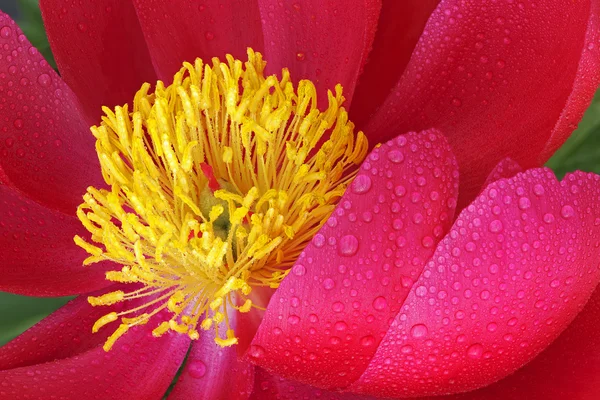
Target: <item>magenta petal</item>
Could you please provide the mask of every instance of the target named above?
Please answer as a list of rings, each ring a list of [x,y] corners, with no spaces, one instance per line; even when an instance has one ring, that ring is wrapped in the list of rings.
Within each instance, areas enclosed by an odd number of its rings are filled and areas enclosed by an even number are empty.
[[[504,400],[512,398],[554,400],[574,399],[581,400],[595,400],[598,396],[600,385],[600,289],[596,289],[590,300],[576,318],[562,334],[545,350],[531,362],[512,375],[490,386],[464,395],[450,396],[438,400]]]
[[[169,333],[160,338],[154,338],[150,331],[156,327],[156,323],[135,327],[122,337],[108,353],[103,350],[101,342],[106,338],[106,333],[91,334],[93,319],[103,314],[89,307],[85,296],[81,296],[50,316],[4,347],[0,349],[0,397],[13,400],[28,399],[79,399],[94,400],[117,399],[161,399],[186,355],[190,340],[184,335]],[[105,313],[111,312],[111,308],[103,307]],[[111,331],[111,326],[102,329]]]
[[[435,127],[447,135],[458,160],[461,172],[460,209],[475,197],[488,174],[501,159],[509,156],[525,168],[539,167],[574,129],[598,85],[600,77],[600,46],[598,42],[598,2],[590,0],[573,1],[551,0],[542,2],[500,1],[492,2],[449,0],[440,3],[430,18],[408,66],[396,87],[365,129],[370,138],[386,140],[390,127],[406,131]]]
[[[215,343],[215,334],[214,329],[209,331],[201,331],[199,339],[193,343],[184,368],[173,390],[169,396],[169,400],[207,399],[214,400],[244,400],[248,399],[252,391],[254,383],[254,366],[246,361],[238,359],[236,346],[222,348]],[[232,314],[229,318],[230,325],[236,332],[240,324],[235,321],[236,315]],[[220,336],[225,337],[225,331]]]
[[[134,94],[145,81],[152,82],[157,79],[136,14],[130,0],[82,0],[70,3],[59,0],[39,0],[49,41],[61,75],[78,97],[83,105],[90,124],[97,124],[102,113],[101,106],[111,107],[132,102]]]
[[[369,54],[364,70],[360,76],[350,112],[350,118],[359,128],[363,128],[367,123],[369,118],[388,96],[405,69],[410,59],[415,46],[431,13],[435,8],[440,0],[387,0],[383,1],[372,50]],[[372,145],[377,144],[377,138],[373,139]]]
[[[347,393],[342,393],[329,391],[317,388],[294,381],[281,378],[272,375],[260,368],[256,368],[254,390],[249,400],[310,400],[314,399],[323,400],[377,400],[369,396],[364,396]]]
[[[260,327],[247,354],[253,362],[279,375],[325,388],[342,388],[356,380],[365,368],[426,262],[433,253],[435,246],[450,226],[456,201],[458,183],[457,165],[444,136],[434,131],[403,135],[375,149],[362,164],[360,171],[338,204],[332,215],[302,253],[289,274],[272,297]]]
[[[72,92],[25,37],[17,26],[7,15],[0,12],[0,118],[1,122],[0,140],[0,183],[14,187],[42,204],[73,214],[87,186],[99,184],[102,180],[94,149],[94,139],[80,112],[78,103]]]
[[[584,306],[600,279],[600,176],[578,172],[568,175],[560,184],[549,169],[535,169],[492,184],[460,214],[450,232],[441,242],[408,296],[402,310],[397,316],[364,374],[350,387],[350,391],[389,397],[436,395],[472,390],[497,381],[524,365],[552,342],[567,326]]]
[[[498,163],[490,173],[487,178],[482,187],[482,190],[486,188],[490,184],[498,180],[505,178],[511,178],[520,172],[523,172],[523,170],[519,164],[513,160],[509,158],[505,158]]]
[[[288,68],[294,81],[309,79],[316,85],[318,93],[318,101],[322,106],[327,104],[327,90],[333,90],[336,84],[341,84],[344,89],[344,96],[348,100],[346,107],[350,104],[360,71],[365,63],[375,35],[381,0],[331,0],[324,4],[322,0],[301,0],[294,2],[283,2],[275,0],[259,0],[260,11],[262,16],[267,73],[280,74],[282,68]]]
[[[206,64],[210,64],[213,57],[224,58],[227,53],[241,60],[246,60],[246,48],[251,47],[256,51],[262,51],[263,45],[262,28],[257,0],[208,0],[200,2],[185,0],[133,0],[155,66],[160,79],[170,82],[175,72],[180,69],[184,61],[193,62],[199,56]]]
[[[76,235],[87,237],[87,232],[78,219],[44,207],[28,199],[13,189],[0,185],[0,260],[0,290],[26,295],[41,296],[56,296],[76,294],[98,289],[110,284],[104,277],[104,272],[113,264],[106,262],[89,267],[83,267],[83,260],[89,256],[84,250],[75,245],[72,238]]]

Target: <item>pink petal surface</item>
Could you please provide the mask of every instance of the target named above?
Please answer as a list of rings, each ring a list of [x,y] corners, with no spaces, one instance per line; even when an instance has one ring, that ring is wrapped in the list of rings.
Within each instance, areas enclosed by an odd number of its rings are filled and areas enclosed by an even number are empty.
[[[290,69],[292,80],[309,79],[317,86],[319,104],[327,104],[327,90],[333,90],[336,84],[340,83],[344,89],[344,95],[350,104],[359,74],[365,62],[375,35],[381,0],[331,0],[324,3],[320,0],[302,0],[294,2],[283,2],[275,0],[258,0],[263,24],[265,58],[268,62],[266,72],[279,74],[283,67]]]
[[[448,229],[453,217],[458,185],[457,165],[444,136],[434,131],[403,135],[375,149],[363,163],[358,174],[340,201],[332,215],[300,256],[293,268],[271,299],[261,325],[247,354],[254,363],[280,375],[325,388],[344,387],[357,379],[365,368],[426,262],[432,254],[436,244]]]
[[[184,368],[173,390],[169,396],[169,400],[207,399],[214,400],[245,400],[249,398],[254,385],[254,366],[246,361],[238,359],[236,346],[222,348],[214,342],[215,332],[213,328],[209,331],[201,331],[199,339],[193,343]],[[240,324],[237,320],[238,315],[231,313],[229,322],[236,331]],[[225,331],[219,333],[221,337],[225,337]]]
[[[441,400],[482,400],[533,399],[556,400],[570,399],[585,400],[597,400],[600,381],[600,289],[596,289],[590,300],[582,311],[563,333],[545,350],[531,362],[514,374],[497,383],[477,391],[461,395],[435,398]]]
[[[461,168],[461,189],[458,208],[464,207],[475,197],[488,174],[501,159],[509,156],[525,168],[538,167],[545,159],[540,156],[551,136],[555,138],[551,146],[554,150],[574,128],[579,116],[588,106],[600,76],[599,69],[592,69],[600,55],[600,47],[597,43],[597,5],[590,0],[576,1],[553,0],[542,2],[468,2],[461,0],[444,0],[432,14],[403,75],[384,104],[365,129],[373,140],[388,137],[390,127],[406,131],[436,127],[448,136]]]
[[[328,391],[300,383],[292,380],[288,380],[272,375],[260,368],[256,368],[254,390],[249,400],[310,400],[314,399],[323,400],[376,400],[373,397]]]
[[[414,47],[419,39],[429,17],[439,2],[439,0],[383,0],[375,38],[364,69],[360,76],[350,111],[350,118],[360,128],[364,127],[372,113],[382,104],[396,84],[410,60]],[[378,143],[374,140],[372,146]]]
[[[155,66],[160,79],[170,82],[175,72],[179,70],[184,61],[192,62],[199,56],[205,63],[210,64],[213,57],[218,57],[223,60],[226,54],[231,54],[238,59],[246,60],[246,48],[251,47],[256,51],[262,51],[263,47],[262,28],[257,0],[211,0],[199,2],[183,0],[172,0],[167,2],[160,0],[133,0]]]
[[[75,96],[39,53],[27,40],[15,23],[7,15],[0,12],[0,119],[1,123],[0,140],[0,183],[14,187],[42,204],[73,214],[87,186],[101,182],[100,170],[95,156],[94,139],[84,122]]]
[[[61,75],[78,97],[83,105],[90,125],[99,123],[102,106],[113,106],[131,102],[135,93],[145,81],[154,82],[157,78],[133,7],[130,0],[82,0],[76,3],[57,0],[41,0],[40,5],[51,48]]]
[[[505,158],[498,163],[490,173],[482,187],[482,191],[490,184],[494,182],[503,178],[510,178],[514,176],[518,173],[524,171],[519,164],[513,160],[509,158]]]
[[[97,315],[87,303],[86,297],[82,296],[73,301],[0,350],[0,359],[5,370],[0,371],[0,398],[21,399],[47,399],[68,400],[75,399],[102,400],[114,398],[122,399],[151,400],[162,398],[185,356],[190,340],[184,335],[169,333],[157,339],[150,333],[156,326],[156,322],[133,328],[117,342],[110,352],[105,352],[100,341],[106,337],[104,333],[91,334],[92,315]],[[97,337],[87,339],[86,335]],[[104,311],[111,311],[107,306]]]
[[[350,387],[349,391],[390,397],[436,395],[470,390],[495,382],[521,367],[551,343],[566,327],[584,306],[600,279],[600,176],[582,173],[569,174],[560,184],[549,169],[535,169],[489,185],[480,196],[459,215],[449,234],[442,240],[414,286],[364,374]]]
[[[87,232],[76,218],[44,207],[27,198],[20,193],[6,186],[0,185],[0,281],[0,290],[24,295],[43,296],[58,296],[76,294],[98,289],[106,286],[110,283],[104,279],[104,271],[115,266],[108,263],[104,263],[90,267],[83,267],[82,262],[88,255],[85,251],[74,244],[73,239],[75,235],[87,236]]]

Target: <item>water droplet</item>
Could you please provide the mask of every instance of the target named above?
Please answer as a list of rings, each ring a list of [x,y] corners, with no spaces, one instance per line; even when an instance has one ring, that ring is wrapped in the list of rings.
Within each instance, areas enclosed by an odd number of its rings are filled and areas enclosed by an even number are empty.
[[[561,214],[563,218],[567,219],[574,216],[575,214],[574,208],[569,205],[564,205],[561,210]]]
[[[249,357],[256,359],[259,359],[265,356],[266,353],[264,348],[262,346],[256,345],[251,345],[249,348],[248,353]]]
[[[503,228],[503,224],[502,223],[500,220],[492,220],[494,221],[490,222],[489,227],[490,232],[496,233],[501,232]]]
[[[425,337],[428,333],[428,328],[423,324],[417,324],[412,327],[410,332],[412,337],[416,338],[420,338]]]
[[[9,38],[12,32],[10,28],[11,27],[5,26],[0,29],[0,36],[4,38]]]
[[[295,325],[299,323],[300,321],[300,317],[296,315],[290,315],[288,318],[288,323],[291,325]]]
[[[335,312],[342,312],[344,309],[344,304],[340,302],[336,302],[332,304],[332,310]]]
[[[304,61],[306,58],[306,56],[304,52],[300,52],[296,53],[296,60],[299,61]]]
[[[521,197],[519,200],[518,204],[520,209],[523,210],[525,210],[531,207],[531,202],[529,198],[525,197]]]
[[[188,366],[188,370],[189,374],[192,378],[199,379],[205,376],[207,369],[205,363],[199,360],[195,360],[190,362]]]
[[[375,340],[373,336],[369,335],[367,336],[365,336],[360,339],[360,344],[365,347],[373,346],[375,344]]]
[[[344,235],[339,241],[338,250],[340,255],[348,257],[355,255],[358,249],[359,243],[357,238],[353,235]]]
[[[373,308],[378,311],[380,311],[384,310],[387,306],[387,301],[384,297],[380,296],[379,296],[375,298],[372,304]]]
[[[372,182],[369,176],[363,174],[356,177],[352,183],[351,187],[352,191],[353,192],[357,194],[362,194],[367,192],[371,189]]]
[[[475,359],[480,359],[483,354],[483,350],[484,350],[482,345],[478,343],[477,343],[470,346],[467,351],[467,354],[470,358]]]
[[[213,33],[209,31],[205,32],[205,36],[204,34],[206,40],[210,41],[214,39],[214,33]]]
[[[24,124],[22,119],[16,119],[13,121],[13,125],[16,129],[20,129],[19,130],[23,128],[23,124]]]
[[[404,160],[404,156],[402,152],[399,150],[393,149],[395,150],[392,150],[387,153],[387,157],[391,162],[396,163],[400,163]]]
[[[334,288],[335,286],[335,282],[334,280],[330,278],[326,278],[323,282],[323,286],[326,290],[330,290]]]
[[[48,74],[44,73],[39,75],[37,80],[40,85],[44,87],[48,87],[51,83],[51,78]]]
[[[304,265],[300,264],[296,264],[292,269],[292,272],[297,276],[302,276],[306,273],[306,269]]]
[[[323,234],[317,233],[313,238],[312,242],[315,247],[320,248],[325,244],[325,238]]]

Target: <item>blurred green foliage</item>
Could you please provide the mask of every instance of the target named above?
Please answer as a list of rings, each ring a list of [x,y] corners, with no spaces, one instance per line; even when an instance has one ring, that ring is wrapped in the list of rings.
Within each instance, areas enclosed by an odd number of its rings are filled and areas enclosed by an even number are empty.
[[[547,164],[561,177],[566,173],[577,169],[600,173],[600,90],[579,126],[579,128],[556,154],[551,159]],[[14,295],[0,292],[0,346],[40,320],[53,311],[66,303],[70,298],[36,298]],[[52,65],[55,65],[44,29],[37,0],[18,0],[20,15],[18,23],[28,38],[40,51]]]

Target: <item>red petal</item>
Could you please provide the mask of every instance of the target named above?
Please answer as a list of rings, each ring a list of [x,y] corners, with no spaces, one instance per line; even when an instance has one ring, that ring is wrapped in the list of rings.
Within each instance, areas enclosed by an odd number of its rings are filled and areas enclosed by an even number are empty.
[[[380,110],[365,129],[371,138],[386,138],[391,127],[405,131],[436,127],[448,136],[461,170],[461,186],[459,206],[467,204],[478,192],[487,175],[501,159],[509,156],[525,168],[539,166],[545,160],[540,155],[551,135],[555,138],[551,146],[554,150],[574,128],[578,119],[587,107],[598,84],[599,69],[594,66],[600,56],[600,47],[596,45],[598,5],[590,12],[591,0],[578,1],[550,0],[542,4],[522,2],[497,2],[493,4],[450,0],[441,3],[432,15],[401,79]]]
[[[214,329],[209,331],[201,331],[199,340],[193,343],[184,368],[181,375],[168,399],[171,400],[206,399],[215,400],[244,400],[248,399],[252,391],[254,383],[254,366],[246,361],[238,360],[236,346],[222,348],[214,342],[215,334]],[[231,328],[237,331],[237,325],[234,319],[237,315],[233,314],[229,318]],[[220,336],[225,337],[225,331]]]
[[[328,391],[317,388],[294,381],[288,380],[272,375],[260,368],[256,368],[254,390],[249,400],[307,400],[311,399],[328,400],[375,400],[373,397]]]
[[[265,52],[268,73],[280,74],[282,68],[288,68],[294,81],[310,79],[317,86],[319,104],[327,104],[327,90],[333,90],[336,84],[341,83],[348,105],[351,101],[360,71],[365,63],[375,35],[381,0],[331,0],[324,4],[322,0],[307,0],[292,2],[283,2],[275,0],[258,0],[263,21]]]
[[[190,341],[185,335],[169,333],[160,338],[154,338],[150,331],[157,326],[151,323],[133,328],[121,337],[110,352],[105,352],[99,342],[106,338],[105,333],[91,334],[91,325],[98,313],[88,305],[85,296],[81,296],[64,307],[0,350],[0,361],[6,370],[0,371],[0,397],[14,399],[39,399],[43,398],[100,400],[112,398],[123,399],[161,399],[184,359]],[[111,311],[108,307],[101,307],[104,314]]]
[[[110,283],[104,279],[104,271],[111,267],[110,263],[97,264],[91,267],[85,267],[81,264],[88,255],[84,250],[75,245],[73,238],[76,234],[86,238],[87,232],[76,218],[46,208],[28,199],[18,192],[0,184],[0,269],[0,290],[24,295],[43,296],[56,296],[76,294],[98,289],[106,286]]]
[[[94,150],[94,139],[83,119],[74,95],[38,52],[27,40],[15,23],[7,15],[0,12],[0,118],[2,125],[0,132],[0,164],[5,176],[0,178],[2,183],[15,187],[20,191],[46,205],[73,214],[87,186],[100,183],[102,179]]]
[[[327,222],[303,252],[289,274],[272,297],[260,327],[247,353],[253,362],[282,376],[326,388],[343,387],[356,380],[365,368],[424,265],[452,221],[458,184],[456,163],[443,135],[432,130],[420,134],[412,133],[402,136],[375,149],[364,162],[359,173]]]
[[[97,124],[102,113],[101,107],[119,105],[132,102],[134,94],[145,81],[153,82],[157,78],[133,7],[130,1],[118,0],[84,0],[68,4],[61,0],[40,0],[40,5],[49,41],[61,75],[82,102],[90,124]]]
[[[571,399],[586,400],[597,399],[600,380],[600,289],[596,289],[589,302],[578,316],[560,336],[552,344],[530,363],[512,375],[497,383],[480,390],[463,395],[447,397],[438,400],[454,399],[459,400],[503,400],[511,398],[555,400]]]
[[[524,171],[519,164],[513,160],[509,158],[505,158],[498,163],[491,172],[488,176],[485,182],[482,187],[482,190],[492,183],[498,180],[505,178],[510,178],[514,176],[518,173]]]
[[[402,74],[410,59],[414,48],[424,28],[428,18],[439,2],[439,0],[410,0],[396,1],[382,1],[382,6],[372,50],[368,56],[368,60],[358,82],[350,113],[351,120],[362,128],[376,109],[380,106],[389,94]]]
[[[600,278],[600,216],[600,176],[581,173],[570,174],[560,184],[550,170],[535,169],[489,185],[477,199],[460,214],[449,234],[442,241],[408,296],[404,305],[362,377],[350,387],[350,391],[387,397],[435,395],[471,390],[497,381],[524,365],[553,341],[575,317],[588,300]]]
[[[133,0],[135,5],[153,61],[160,78],[170,83],[175,72],[180,69],[184,61],[193,62],[198,56],[206,63],[210,63],[211,57],[219,57],[223,59],[226,54],[230,54],[239,59],[246,59],[246,48],[251,47],[257,51],[262,51],[263,47],[261,20],[256,0],[207,0],[200,3],[186,0],[173,0],[166,2],[162,0]]]

